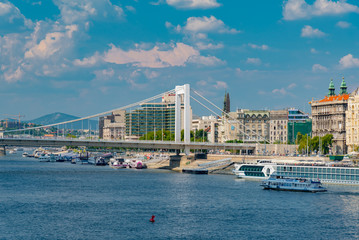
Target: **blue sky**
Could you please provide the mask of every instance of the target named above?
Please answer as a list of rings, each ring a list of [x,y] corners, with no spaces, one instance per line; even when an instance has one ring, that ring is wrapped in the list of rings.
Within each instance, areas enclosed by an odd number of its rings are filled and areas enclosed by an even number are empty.
[[[317,99],[323,98],[332,77],[338,93],[343,75],[351,92],[358,87],[359,59],[359,5],[357,1],[301,0],[278,1],[258,0],[246,1],[202,0],[155,0],[151,1],[129,0],[94,0],[14,1],[0,0],[0,114],[21,114],[31,119],[57,111],[80,116],[85,116],[113,109],[144,99],[186,83],[221,107],[225,89],[230,93],[232,110],[238,108],[261,109],[278,109],[294,107],[310,111],[308,103],[312,98]],[[210,115],[207,111],[193,105],[195,115]]]

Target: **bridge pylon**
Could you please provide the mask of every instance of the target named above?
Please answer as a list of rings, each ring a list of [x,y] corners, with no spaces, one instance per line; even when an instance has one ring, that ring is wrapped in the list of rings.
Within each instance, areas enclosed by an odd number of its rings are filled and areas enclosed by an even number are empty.
[[[190,85],[186,84],[181,86],[176,86],[175,91],[175,142],[177,143],[181,142],[182,116],[182,110],[181,112],[182,104],[182,98],[183,100],[183,119],[184,139],[184,143],[189,145],[190,141],[190,137],[191,119],[190,98]],[[189,154],[190,149],[186,148],[185,151],[186,154]]]

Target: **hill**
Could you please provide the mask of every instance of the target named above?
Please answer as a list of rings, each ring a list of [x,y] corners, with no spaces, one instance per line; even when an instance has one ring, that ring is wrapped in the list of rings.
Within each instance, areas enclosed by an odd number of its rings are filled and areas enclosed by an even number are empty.
[[[29,122],[42,125],[45,125],[58,123],[73,120],[81,118],[79,117],[59,112],[55,112],[55,113],[48,114],[32,120],[25,122]],[[86,120],[78,122],[72,123],[67,124],[65,128],[70,129],[82,129],[82,126],[84,129],[88,129],[89,122],[90,124],[91,129],[98,129],[98,121],[96,120]],[[61,125],[60,128],[64,128]]]

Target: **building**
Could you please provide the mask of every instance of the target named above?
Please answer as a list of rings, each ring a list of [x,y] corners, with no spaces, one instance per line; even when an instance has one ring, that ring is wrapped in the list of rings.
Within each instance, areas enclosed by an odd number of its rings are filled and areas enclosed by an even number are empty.
[[[197,118],[192,119],[192,126],[191,130],[194,132],[195,132],[202,129],[206,132],[207,132],[207,138],[209,142],[214,142],[218,141],[218,120],[216,116],[210,115],[212,116],[204,116]]]
[[[103,139],[110,140],[116,139],[117,140],[123,140],[125,139],[126,131],[125,119],[126,111],[124,110],[117,110],[119,111],[115,111],[110,115],[102,117],[99,120],[99,137]]]
[[[328,134],[333,134],[332,148],[331,150],[332,154],[343,154],[347,152],[346,143],[346,129],[345,125],[346,121],[346,113],[348,105],[349,94],[347,93],[347,89],[346,84],[343,77],[342,83],[340,88],[340,92],[337,96],[335,93],[335,88],[332,79],[329,86],[329,92],[327,97],[326,95],[323,99],[315,101],[313,100],[310,102],[312,111],[312,135],[322,137]]]
[[[270,143],[287,143],[287,139],[288,135],[287,131],[288,117],[288,111],[286,110],[273,110],[269,112],[270,116],[270,122],[269,126],[270,130]]]
[[[162,97],[162,101],[158,103],[145,103],[141,104],[139,109],[132,110],[131,112],[126,113],[126,136],[142,136],[149,132],[155,132],[161,130],[165,131],[167,130],[174,134],[175,130],[175,94],[166,94]],[[184,116],[183,112],[184,108],[182,102],[181,112],[182,110],[181,119],[181,127],[183,130],[183,124]],[[192,109],[190,118],[192,119]]]
[[[288,109],[288,123],[287,132],[288,136],[287,138],[290,143],[295,144],[296,142],[297,134],[300,133],[303,135],[309,134],[311,137],[312,133],[312,121],[309,116],[309,115],[300,110],[295,108],[290,108],[292,109]]]
[[[240,135],[240,131],[243,131],[243,120],[241,120],[237,119],[237,112],[230,112],[226,114],[228,115],[223,115],[223,116],[219,121],[217,132],[218,136],[218,142],[224,143],[225,142],[231,140],[241,140]]]
[[[228,116],[224,116],[221,123],[219,127],[219,136],[218,138],[219,142],[225,142],[229,140],[241,140],[244,142],[260,142],[269,141],[269,111],[263,110],[257,110],[239,109],[235,112],[228,113]]]
[[[359,146],[359,93],[359,88],[357,88],[354,92],[350,94],[348,101],[348,107],[346,113],[346,122],[345,126],[346,132],[346,143],[348,148],[348,152],[356,151]]]

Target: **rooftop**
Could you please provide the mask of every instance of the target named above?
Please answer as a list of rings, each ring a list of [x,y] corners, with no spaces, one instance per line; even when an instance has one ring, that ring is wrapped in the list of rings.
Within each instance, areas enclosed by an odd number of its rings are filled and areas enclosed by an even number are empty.
[[[321,103],[324,102],[339,101],[348,100],[349,98],[349,94],[338,94],[340,95],[328,96],[330,97],[326,96],[325,95],[324,99],[317,101]]]

